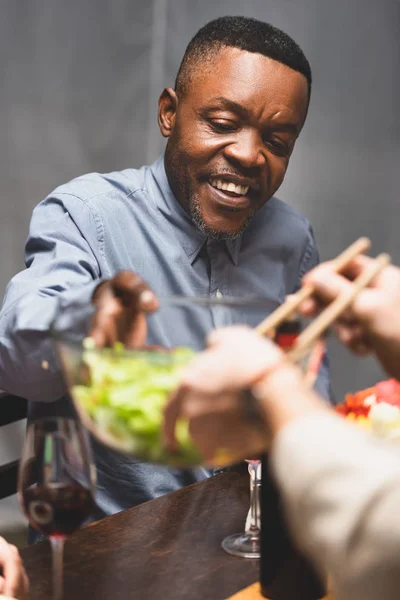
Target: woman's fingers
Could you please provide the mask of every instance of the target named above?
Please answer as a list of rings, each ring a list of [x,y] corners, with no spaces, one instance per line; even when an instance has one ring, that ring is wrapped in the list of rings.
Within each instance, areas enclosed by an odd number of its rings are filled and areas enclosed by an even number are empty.
[[[333,300],[338,296],[351,290],[352,283],[344,277],[336,273],[330,268],[329,264],[322,264],[307,275],[304,281],[308,284],[312,285],[315,291],[315,294],[319,300],[325,303],[331,302]]]
[[[164,444],[170,451],[174,451],[177,445],[176,434],[176,424],[178,419],[182,417],[182,407],[187,391],[184,385],[181,384],[172,394],[164,408],[163,430],[162,433]]]
[[[368,339],[365,335],[362,327],[358,326],[351,328],[342,324],[337,324],[335,327],[335,332],[339,340],[353,352],[358,355],[363,356],[370,354],[374,349]]]
[[[217,458],[218,464],[218,457],[222,451],[225,456],[229,456],[231,462],[260,454],[265,450],[266,444],[266,436],[260,430],[249,424],[245,421],[240,411],[236,409],[232,409],[217,413],[210,412],[198,415],[190,420],[190,431],[191,437],[207,463],[212,463]]]
[[[0,566],[2,567],[3,573],[1,584],[2,586],[2,593],[7,596],[18,598],[18,600],[24,600],[27,598],[28,586],[28,582],[22,563],[19,553],[16,547],[7,543],[3,538],[0,538]]]
[[[166,444],[172,450],[176,445],[175,430],[177,421],[181,418],[194,422],[201,418],[203,423],[206,416],[218,418],[223,422],[224,416],[236,414],[239,420],[244,421],[240,399],[240,392],[245,388],[249,387],[271,368],[282,361],[283,354],[279,348],[269,341],[264,339],[253,331],[244,327],[230,327],[213,332],[208,338],[209,349],[201,353],[192,361],[183,375],[179,386],[172,395],[164,410],[164,420],[163,437]],[[207,430],[203,434],[207,438]],[[198,435],[200,430],[197,425]]]

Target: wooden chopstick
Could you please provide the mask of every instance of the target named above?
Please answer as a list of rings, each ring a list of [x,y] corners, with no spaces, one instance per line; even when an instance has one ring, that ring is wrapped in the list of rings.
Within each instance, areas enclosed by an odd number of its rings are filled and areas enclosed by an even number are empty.
[[[353,282],[350,289],[338,296],[299,336],[296,341],[294,348],[288,352],[288,357],[295,362],[299,360],[305,352],[339,316],[353,301],[358,293],[370,283],[371,281],[391,260],[388,254],[384,253],[379,255],[371,266],[358,276]]]
[[[271,330],[276,328],[279,324],[290,316],[302,302],[311,296],[314,290],[313,286],[309,285],[303,287],[296,293],[292,295],[279,307],[256,327],[255,331],[262,335],[266,335]],[[371,243],[369,239],[365,237],[361,237],[352,244],[334,259],[334,270],[339,273],[353,258],[369,249]]]
[[[325,354],[326,346],[324,338],[319,338],[315,343],[312,349],[308,362],[305,374],[304,381],[307,386],[311,388],[314,384],[318,376],[323,360]]]

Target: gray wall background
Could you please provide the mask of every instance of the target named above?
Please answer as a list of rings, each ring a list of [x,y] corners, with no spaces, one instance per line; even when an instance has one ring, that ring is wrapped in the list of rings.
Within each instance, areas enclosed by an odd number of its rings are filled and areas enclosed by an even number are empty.
[[[2,0],[0,7],[0,129],[2,137],[0,155],[0,296],[12,275],[23,267],[23,250],[32,208],[57,185],[87,171],[107,171],[140,165],[155,158],[164,145],[156,125],[157,98],[164,85],[171,85],[188,40],[203,23],[223,14],[242,14],[268,21],[288,32],[303,48],[313,67],[314,86],[309,117],[296,149],[280,197],[305,213],[312,220],[323,260],[334,255],[360,235],[371,236],[375,252],[388,251],[400,265],[398,176],[400,153],[400,5],[398,0],[219,0],[150,0],[144,3],[137,0]],[[370,385],[382,376],[373,360],[357,360],[335,345],[331,352],[334,386],[338,399],[348,390]],[[0,452],[4,454],[4,434]]]

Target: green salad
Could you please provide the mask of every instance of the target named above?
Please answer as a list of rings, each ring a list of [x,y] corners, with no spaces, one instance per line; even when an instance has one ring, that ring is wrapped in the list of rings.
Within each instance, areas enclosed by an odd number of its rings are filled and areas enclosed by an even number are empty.
[[[176,432],[179,447],[173,454],[163,446],[162,437],[163,409],[171,391],[177,386],[182,370],[193,357],[195,353],[188,348],[176,348],[168,352],[150,351],[133,352],[125,350],[122,344],[116,344],[114,348],[98,350],[93,347],[91,340],[86,340],[80,371],[80,385],[72,386],[72,394],[74,399],[93,421],[98,432],[105,434],[112,439],[114,446],[141,459],[158,463],[188,466],[201,463],[201,456],[190,440],[187,422],[178,421]]]

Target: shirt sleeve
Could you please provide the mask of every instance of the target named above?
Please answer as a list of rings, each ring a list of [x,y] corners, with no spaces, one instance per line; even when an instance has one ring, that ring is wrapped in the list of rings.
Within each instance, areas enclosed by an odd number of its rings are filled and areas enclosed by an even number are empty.
[[[55,315],[73,303],[76,307],[88,305],[102,276],[97,256],[101,256],[101,245],[102,235],[101,224],[90,203],[70,194],[51,195],[34,209],[25,251],[25,261],[28,268],[15,276],[8,285],[0,317],[0,388],[10,394],[21,396],[31,400],[46,401],[55,400],[66,393],[49,330]],[[42,366],[45,360],[46,370]]]
[[[386,445],[334,415],[313,414],[290,424],[278,435],[272,453],[272,467],[282,493],[290,528],[298,544],[320,569],[332,578],[336,600],[393,600],[398,598],[400,593],[400,521],[398,517],[400,502],[400,450]]]

